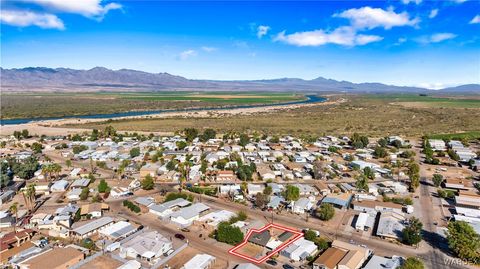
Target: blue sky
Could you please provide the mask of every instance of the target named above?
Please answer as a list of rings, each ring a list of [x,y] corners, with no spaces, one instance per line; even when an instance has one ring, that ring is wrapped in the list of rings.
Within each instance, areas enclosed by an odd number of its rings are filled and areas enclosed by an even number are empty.
[[[249,1],[245,2],[119,1],[86,0],[78,1],[50,0],[1,0],[1,67],[6,68],[18,68],[30,66],[61,67],[88,69],[99,66],[115,69],[129,68],[151,72],[164,72],[196,79],[264,79],[286,77],[312,79],[318,76],[355,82],[379,82],[391,84],[435,88],[471,83],[480,83],[480,1],[447,0],[443,1],[371,1],[265,2]]]

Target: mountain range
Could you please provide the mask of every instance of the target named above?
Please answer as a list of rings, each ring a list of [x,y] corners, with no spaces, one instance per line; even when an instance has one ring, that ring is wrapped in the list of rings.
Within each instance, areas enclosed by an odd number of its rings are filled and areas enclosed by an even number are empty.
[[[81,70],[65,68],[28,67],[17,69],[6,69],[0,68],[0,80],[3,91],[11,91],[20,90],[25,91],[34,90],[76,91],[85,89],[91,91],[116,91],[123,90],[144,91],[181,90],[209,90],[266,91],[291,91],[314,92],[345,92],[362,93],[369,92],[373,93],[392,92],[411,92],[420,93],[434,91],[425,88],[388,85],[380,83],[354,83],[346,81],[339,81],[320,77],[310,80],[294,78],[285,78],[265,80],[241,80],[229,81],[207,80],[194,80],[165,73],[151,73],[128,69],[112,70],[102,67],[97,67],[87,70]],[[460,86],[435,90],[435,93],[480,93],[480,84],[468,84]]]

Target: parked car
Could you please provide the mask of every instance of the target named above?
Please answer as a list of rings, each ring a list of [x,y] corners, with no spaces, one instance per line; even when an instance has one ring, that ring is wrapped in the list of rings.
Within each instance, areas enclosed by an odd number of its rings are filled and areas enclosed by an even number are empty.
[[[189,232],[191,231],[187,228],[182,228],[181,231],[184,232]]]
[[[282,267],[285,269],[294,269],[294,267],[293,266],[288,264],[284,264]]]
[[[267,260],[266,263],[270,265],[275,266],[278,264],[277,261],[273,260]]]
[[[179,233],[175,234],[175,238],[182,240],[186,239],[185,238],[185,236],[181,234],[177,234]]]

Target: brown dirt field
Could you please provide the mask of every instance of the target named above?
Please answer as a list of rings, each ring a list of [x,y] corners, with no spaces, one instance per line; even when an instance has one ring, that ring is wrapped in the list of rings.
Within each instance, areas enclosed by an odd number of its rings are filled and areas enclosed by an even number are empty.
[[[236,252],[241,254],[246,255],[250,257],[256,258],[264,255],[264,248],[260,246],[250,243],[248,243],[243,246],[244,247],[239,248]]]
[[[85,264],[78,269],[114,269],[122,265],[122,263],[106,255],[103,255]]]

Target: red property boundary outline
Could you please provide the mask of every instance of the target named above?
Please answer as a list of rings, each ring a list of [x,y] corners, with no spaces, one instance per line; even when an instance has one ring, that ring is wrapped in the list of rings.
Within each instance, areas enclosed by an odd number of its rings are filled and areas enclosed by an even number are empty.
[[[294,229],[279,225],[272,223],[270,223],[260,229],[250,229],[245,237],[244,241],[229,250],[228,253],[233,255],[247,260],[254,263],[259,264],[265,261],[282,250],[286,248],[286,247],[302,237],[304,234]],[[235,252],[240,248],[247,244],[250,237],[252,233],[260,233],[270,228],[271,227],[290,232],[296,235],[294,238],[283,243],[279,246],[276,249],[272,250],[270,254],[260,259],[257,259]]]

